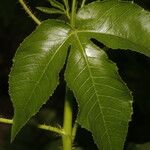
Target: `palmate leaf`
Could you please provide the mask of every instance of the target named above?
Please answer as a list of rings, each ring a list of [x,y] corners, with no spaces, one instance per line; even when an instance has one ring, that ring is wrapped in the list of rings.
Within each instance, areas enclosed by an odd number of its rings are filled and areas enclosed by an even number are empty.
[[[114,1],[110,1],[94,2],[82,8],[78,13],[76,19],[76,28],[73,29],[68,25],[62,22],[55,20],[48,20],[42,23],[21,45],[18,49],[15,57],[14,62],[10,76],[10,92],[13,103],[15,109],[14,122],[12,130],[12,139],[29,119],[34,115],[52,94],[58,83],[58,75],[64,64],[69,46],[71,45],[65,76],[66,81],[69,87],[74,93],[77,99],[79,106],[79,112],[77,120],[81,126],[91,131],[95,141],[98,147],[103,150],[122,150],[128,127],[128,123],[131,118],[132,111],[131,102],[131,96],[129,91],[119,76],[115,65],[108,58],[104,51],[93,44],[90,39],[94,38],[105,44],[108,47],[115,49],[130,49],[144,54],[150,57],[150,13],[144,10],[138,6],[130,2],[120,2],[112,0]]]

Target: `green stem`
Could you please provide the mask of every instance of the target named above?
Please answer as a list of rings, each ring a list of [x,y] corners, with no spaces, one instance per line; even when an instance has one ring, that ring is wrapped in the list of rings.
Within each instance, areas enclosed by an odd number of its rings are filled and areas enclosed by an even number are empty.
[[[72,3],[71,16],[71,26],[74,27],[75,26],[75,22],[76,8],[76,0],[73,0]]]
[[[13,120],[12,119],[0,118],[0,123],[11,124],[13,124]]]
[[[45,125],[38,125],[37,127],[40,129],[47,130],[48,131],[57,133],[61,135],[65,135],[65,132],[63,130],[56,127],[49,126]]]
[[[39,125],[36,126],[40,129],[47,130],[48,130],[48,131],[57,133],[61,135],[65,135],[65,132],[61,129],[59,128],[46,125],[39,124]],[[11,124],[13,124],[13,120],[12,119],[0,118],[0,123]]]
[[[68,19],[70,20],[70,16],[69,12],[70,8],[69,7],[68,0],[63,0],[65,7],[65,13]]]
[[[69,9],[69,7],[68,0],[63,0],[63,1],[65,5],[65,7],[68,11]]]
[[[72,150],[72,98],[73,98],[72,94],[68,89],[67,87],[66,92],[66,94],[64,106],[64,116],[63,129],[65,133],[66,134],[62,137],[63,143],[63,150]]]
[[[72,141],[76,140],[75,139],[76,134],[78,126],[77,122],[76,121],[72,130]]]
[[[66,10],[65,13],[68,19],[70,20],[70,16],[69,11]]]
[[[83,0],[81,5],[81,9],[85,4],[86,0]]]
[[[31,11],[25,3],[24,0],[19,0],[19,2],[27,13],[32,19],[36,24],[40,25],[41,23],[41,22]]]

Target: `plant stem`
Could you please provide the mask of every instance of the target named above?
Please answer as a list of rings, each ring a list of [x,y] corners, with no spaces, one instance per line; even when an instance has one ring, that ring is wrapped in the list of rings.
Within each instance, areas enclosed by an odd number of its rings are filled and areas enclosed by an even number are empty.
[[[36,24],[40,25],[41,23],[41,22],[31,11],[25,3],[24,0],[19,0],[19,2],[27,13],[32,19]]]
[[[68,11],[69,9],[69,7],[68,0],[63,0],[63,1],[65,5],[65,7]]]
[[[66,93],[64,107],[64,116],[63,129],[65,133],[65,134],[66,135],[62,136],[63,144],[63,150],[72,150],[72,100],[73,96],[71,92],[67,87],[66,89]]]
[[[65,135],[65,132],[63,130],[56,127],[54,127],[46,125],[45,125],[40,124],[36,126],[40,129],[47,130],[48,130],[48,131],[57,133],[61,135]],[[13,124],[13,120],[12,119],[0,118],[0,123],[11,124]]]
[[[69,10],[70,8],[69,7],[68,0],[63,0],[64,2],[64,3],[66,10],[65,9],[66,15],[70,21],[70,17]]]
[[[70,16],[69,11],[66,10],[65,13],[68,19],[70,20]]]
[[[46,130],[57,133],[61,135],[65,135],[65,132],[63,130],[56,127],[49,126],[45,125],[38,125],[37,127],[41,129]]]
[[[81,9],[85,4],[86,0],[83,0],[81,5]]]
[[[76,121],[72,130],[72,141],[74,141],[76,134],[78,126],[77,122]]]
[[[12,119],[0,118],[0,123],[11,124],[13,124],[13,120]]]
[[[71,26],[74,27],[75,26],[75,22],[76,8],[76,0],[73,0],[72,3],[71,16]]]

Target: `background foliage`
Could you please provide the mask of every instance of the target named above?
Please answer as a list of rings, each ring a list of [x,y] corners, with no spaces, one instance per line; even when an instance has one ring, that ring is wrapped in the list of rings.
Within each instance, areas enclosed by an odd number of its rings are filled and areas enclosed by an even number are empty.
[[[138,54],[134,52],[125,52],[121,51],[113,51],[109,53],[109,57],[116,62],[119,68],[120,75],[128,85],[133,92],[134,100],[134,111],[133,120],[130,124],[128,136],[125,149],[132,150],[149,150],[150,148],[149,144],[142,144],[150,141],[150,97],[149,93],[150,85],[150,59],[144,55]],[[15,51],[19,45],[19,44],[25,37],[31,33],[36,26],[28,16],[26,15],[17,1],[18,0],[4,0],[0,2],[0,116],[12,118],[13,114],[13,110],[8,93],[8,75],[10,70],[12,57],[14,56]],[[43,123],[62,124],[62,109],[64,93],[64,83],[61,78],[61,82],[54,95],[41,110],[29,123],[33,125],[27,125],[17,138],[14,143],[10,144],[10,126],[2,124],[0,124],[0,150],[24,150],[28,149],[35,150],[45,149],[44,150],[50,149],[54,149],[57,144],[59,148],[60,137],[56,134],[44,132],[34,127],[37,122]],[[80,128],[77,134],[76,142],[86,150],[97,150],[97,149],[93,142],[91,135],[86,131]],[[41,0],[29,0],[28,4],[38,17],[42,20],[50,17],[53,18],[61,17],[53,14],[53,16],[40,14],[42,13],[35,9],[36,6],[46,6],[49,4],[45,1]],[[136,0],[135,2],[139,4],[146,9],[150,9],[150,0]],[[55,102],[57,98],[57,106]]]

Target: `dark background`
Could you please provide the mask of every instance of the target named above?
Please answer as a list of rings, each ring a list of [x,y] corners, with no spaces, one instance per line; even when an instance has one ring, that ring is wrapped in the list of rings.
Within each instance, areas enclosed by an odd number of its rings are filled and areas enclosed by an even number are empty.
[[[111,59],[116,62],[119,68],[119,72],[122,78],[127,84],[133,93],[134,101],[134,112],[133,119],[130,125],[127,139],[125,149],[134,150],[129,148],[129,143],[136,143],[140,144],[150,141],[150,77],[150,58],[140,54],[134,52],[121,50],[115,51],[110,50],[108,54]],[[8,92],[8,76],[12,63],[12,59],[17,48],[24,38],[28,35],[35,29],[36,25],[28,16],[16,0],[0,0],[0,117],[12,118],[13,114],[13,109]],[[58,124],[62,124],[63,104],[64,94],[64,82],[62,78],[60,80],[60,84],[51,100],[47,102],[47,104],[43,106],[41,110],[36,116],[32,118],[30,122],[20,133],[12,144],[10,144],[10,125],[0,124],[0,150],[46,150],[50,149],[55,150],[59,148],[60,144],[60,137],[56,134],[43,131],[36,128],[35,125],[38,123],[48,123],[56,125]],[[74,147],[78,147],[78,144],[86,150],[97,150],[97,149],[93,142],[91,134],[85,130],[79,128],[77,135],[76,141]],[[43,0],[28,0],[28,4],[35,14],[42,20],[49,18],[55,18],[60,16],[54,15],[52,16],[44,15],[34,8],[37,6],[45,6],[49,4]],[[134,1],[146,9],[150,9],[150,0],[138,0]],[[150,150],[150,146],[149,149],[144,150]]]

